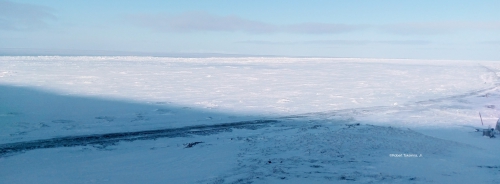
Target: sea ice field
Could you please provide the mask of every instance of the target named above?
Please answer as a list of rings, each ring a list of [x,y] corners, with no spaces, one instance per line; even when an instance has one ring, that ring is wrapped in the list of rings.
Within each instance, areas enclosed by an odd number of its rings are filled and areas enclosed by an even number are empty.
[[[495,139],[483,135],[482,129],[494,128],[500,116],[500,61],[470,61],[342,58],[284,58],[278,57],[190,58],[118,56],[0,56],[0,183],[206,183],[211,184],[242,183],[500,183],[500,131]]]

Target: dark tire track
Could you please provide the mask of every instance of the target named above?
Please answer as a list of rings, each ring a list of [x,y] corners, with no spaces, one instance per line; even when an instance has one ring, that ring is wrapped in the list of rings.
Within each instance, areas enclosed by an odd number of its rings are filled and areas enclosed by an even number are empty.
[[[66,147],[83,146],[92,145],[98,147],[105,147],[114,145],[121,141],[127,141],[129,142],[139,140],[151,140],[159,138],[165,138],[184,137],[192,135],[210,135],[225,132],[229,132],[233,129],[249,129],[253,130],[265,127],[278,122],[277,120],[255,120],[253,121],[246,121],[209,125],[200,125],[175,128],[152,130],[129,132],[124,132],[100,134],[91,135],[71,136],[62,137],[47,139],[10,143],[4,144],[0,144],[0,157],[8,156],[14,154],[31,150],[49,148]]]

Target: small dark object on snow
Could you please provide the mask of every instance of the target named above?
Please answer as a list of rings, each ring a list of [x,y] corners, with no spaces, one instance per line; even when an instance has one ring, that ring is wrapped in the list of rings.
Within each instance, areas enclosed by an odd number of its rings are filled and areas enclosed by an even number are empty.
[[[494,129],[492,128],[490,129],[483,129],[483,136],[488,136],[486,137],[494,138],[495,137],[494,134]]]
[[[354,124],[347,124],[345,125],[349,128],[354,128],[355,126],[359,126],[360,124],[361,123],[356,123]]]
[[[205,143],[203,142],[191,142],[193,143],[188,143],[185,148],[190,148],[196,145],[196,144]]]
[[[495,109],[495,105],[486,105],[485,107],[487,108],[494,109]]]

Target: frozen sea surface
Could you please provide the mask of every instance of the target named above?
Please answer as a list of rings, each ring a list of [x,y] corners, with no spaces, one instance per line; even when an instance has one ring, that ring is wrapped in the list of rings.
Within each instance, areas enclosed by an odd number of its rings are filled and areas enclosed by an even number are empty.
[[[317,58],[172,58],[150,57],[0,57],[0,183],[166,183],[353,183],[483,183],[500,182],[500,149],[498,140],[483,137],[474,130],[494,126],[500,114],[497,110],[500,106],[500,62]]]
[[[92,96],[130,100],[140,102],[164,102],[193,107],[216,109],[239,112],[256,112],[260,114],[293,114],[363,107],[401,105],[431,99],[450,96],[493,87],[498,77],[487,67],[498,67],[498,65],[486,67],[484,63],[459,61],[391,60],[300,58],[198,58],[194,59],[184,58],[128,57],[0,57],[0,82],[6,85],[27,86],[54,91],[61,94]]]

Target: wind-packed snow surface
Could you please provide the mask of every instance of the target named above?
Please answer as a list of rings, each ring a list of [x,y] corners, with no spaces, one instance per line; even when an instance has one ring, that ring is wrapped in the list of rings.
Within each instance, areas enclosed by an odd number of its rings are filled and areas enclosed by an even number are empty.
[[[487,138],[475,130],[494,126],[500,114],[497,110],[500,106],[500,62],[488,61],[451,61],[319,58],[173,58],[151,57],[0,57],[0,183],[265,183],[500,183],[500,150],[498,138]]]

